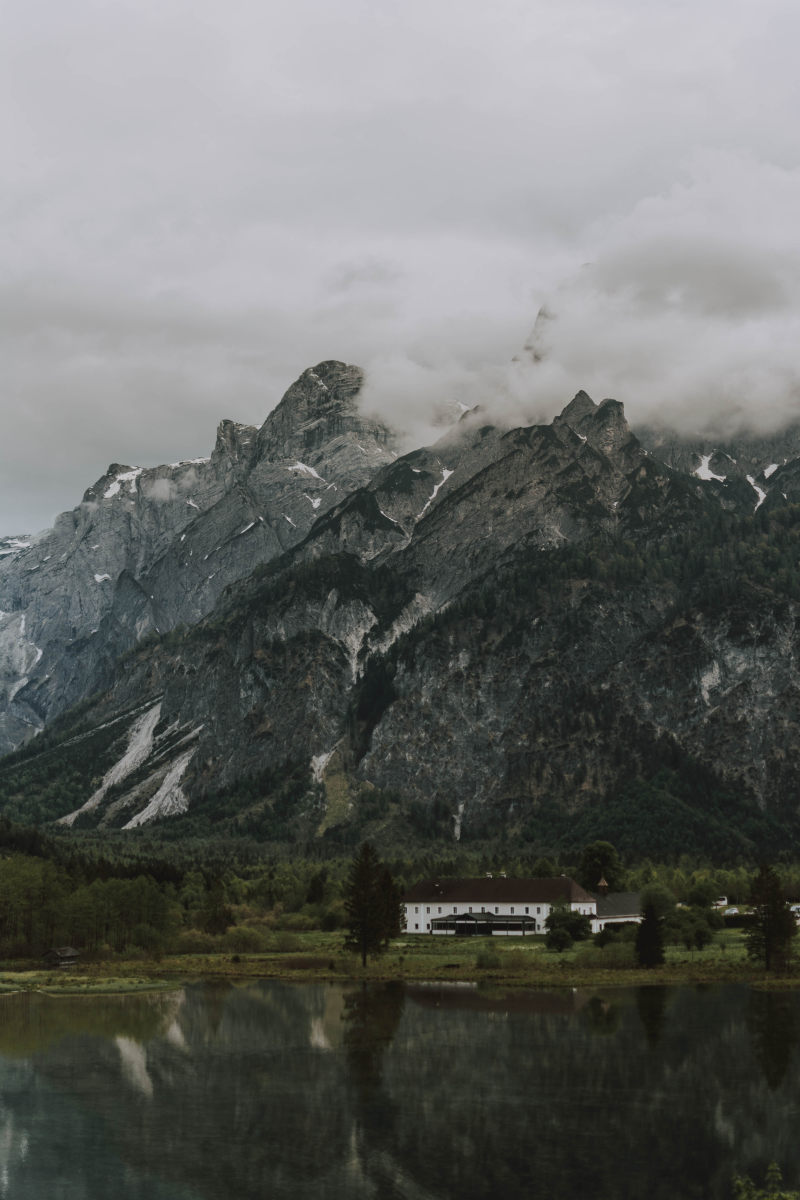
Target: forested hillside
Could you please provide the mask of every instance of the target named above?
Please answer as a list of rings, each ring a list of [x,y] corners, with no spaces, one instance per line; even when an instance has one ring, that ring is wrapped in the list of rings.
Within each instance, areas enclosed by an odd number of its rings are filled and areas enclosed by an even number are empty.
[[[770,491],[733,473],[729,481],[668,467],[641,446],[612,400],[597,406],[582,392],[551,425],[504,431],[465,418],[435,447],[378,463],[364,483],[329,500],[304,537],[227,585],[206,617],[158,633],[153,629],[107,667],[107,684],[0,762],[0,806],[9,819],[104,835],[154,825],[163,841],[243,839],[258,844],[349,849],[365,836],[388,848],[420,848],[444,841],[466,846],[519,845],[538,853],[567,853],[597,837],[609,838],[629,856],[675,860],[688,853],[733,863],[786,853],[800,829],[800,695],[796,665],[800,566],[800,506],[791,500],[792,463],[769,471]],[[339,401],[304,383],[301,408],[324,457]],[[294,400],[271,426],[270,447],[291,436]],[[317,394],[328,398],[322,425],[312,419]]]

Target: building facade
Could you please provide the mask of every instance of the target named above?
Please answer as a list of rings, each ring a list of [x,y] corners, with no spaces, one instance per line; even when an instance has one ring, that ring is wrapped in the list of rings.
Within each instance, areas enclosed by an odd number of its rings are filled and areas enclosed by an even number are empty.
[[[403,897],[407,934],[521,936],[544,933],[546,918],[553,908],[565,906],[590,918],[594,926],[597,915],[597,899],[567,876],[548,879],[515,879],[500,875],[487,875],[476,879],[454,879],[426,880],[412,886]]]

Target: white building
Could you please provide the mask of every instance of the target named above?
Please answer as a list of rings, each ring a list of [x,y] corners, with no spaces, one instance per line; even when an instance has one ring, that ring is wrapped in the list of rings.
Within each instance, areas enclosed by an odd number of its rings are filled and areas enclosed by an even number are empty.
[[[616,926],[634,923],[638,925],[642,921],[641,900],[640,892],[627,892],[625,893],[610,893],[598,896],[596,910],[596,916],[592,921],[592,932],[597,933],[609,926]]]
[[[546,918],[554,907],[567,907],[590,918],[594,926],[597,915],[597,900],[573,880],[565,876],[547,879],[515,879],[500,875],[487,875],[481,878],[426,880],[412,886],[404,896],[407,934],[471,935],[518,936],[544,932]]]

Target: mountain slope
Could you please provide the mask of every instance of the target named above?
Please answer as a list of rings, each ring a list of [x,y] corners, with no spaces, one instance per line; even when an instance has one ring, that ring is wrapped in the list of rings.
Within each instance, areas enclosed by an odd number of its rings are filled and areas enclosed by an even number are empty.
[[[168,827],[249,832],[261,837],[354,837],[365,828],[379,834],[462,837],[509,835],[547,844],[572,836],[610,836],[640,853],[702,848],[729,857],[782,846],[797,829],[799,702],[796,657],[800,569],[800,511],[788,502],[758,506],[714,481],[669,468],[641,446],[613,400],[597,406],[581,392],[551,425],[504,431],[480,424],[480,414],[461,421],[435,446],[394,460],[375,443],[386,461],[346,495],[321,501],[334,473],[326,458],[339,438],[337,397],[315,409],[316,382],[306,372],[302,403],[280,412],[246,476],[250,488],[279,468],[289,476],[302,437],[302,464],[317,471],[320,515],[295,544],[225,589],[207,618],[140,646],[109,671],[106,691],[0,766],[0,796],[9,815],[113,829],[178,816]]]
[[[364,378],[358,368],[327,361],[303,373],[259,429],[222,421],[211,457],[146,469],[115,464],[85,493],[80,506],[58,518],[53,529],[33,538],[6,539],[0,546],[0,750],[12,749],[60,712],[109,682],[115,659],[149,632],[162,633],[182,624],[191,625],[212,610],[227,585],[250,574],[256,564],[269,561],[303,539],[319,515],[393,459],[390,431],[360,415],[356,401]]]

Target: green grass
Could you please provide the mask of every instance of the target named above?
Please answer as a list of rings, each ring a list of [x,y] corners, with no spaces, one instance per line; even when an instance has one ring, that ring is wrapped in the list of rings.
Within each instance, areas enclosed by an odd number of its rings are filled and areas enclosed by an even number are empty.
[[[392,943],[384,954],[369,961],[365,970],[357,957],[344,951],[342,932],[324,933],[317,931],[274,935],[269,950],[253,954],[215,953],[165,956],[161,959],[127,958],[81,964],[71,971],[32,970],[30,963],[9,964],[0,974],[0,991],[31,990],[65,993],[126,991],[168,986],[194,978],[314,980],[466,980],[515,986],[617,986],[745,981],[750,983],[800,987],[800,961],[786,977],[769,976],[747,959],[741,930],[724,930],[705,950],[692,952],[670,945],[664,966],[649,970],[635,966],[631,944],[613,944],[601,949],[585,941],[560,954],[547,949],[541,936],[522,939],[479,938],[405,937]]]

